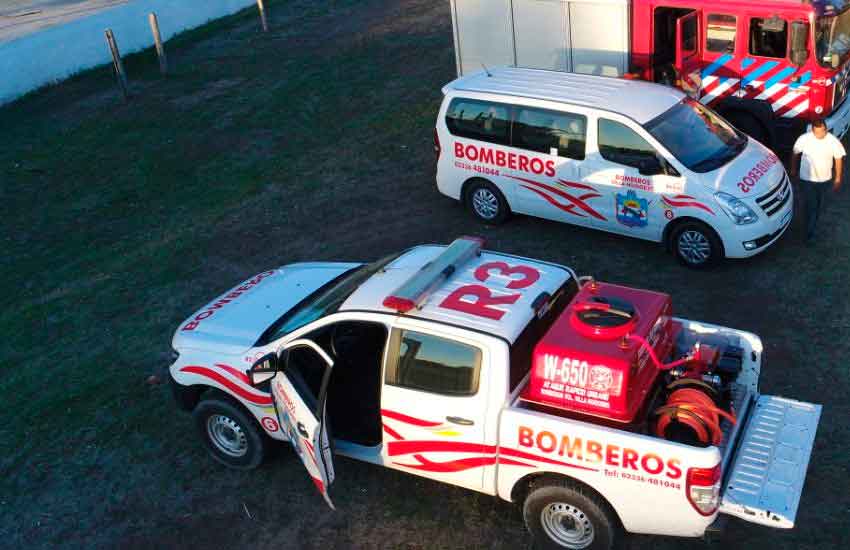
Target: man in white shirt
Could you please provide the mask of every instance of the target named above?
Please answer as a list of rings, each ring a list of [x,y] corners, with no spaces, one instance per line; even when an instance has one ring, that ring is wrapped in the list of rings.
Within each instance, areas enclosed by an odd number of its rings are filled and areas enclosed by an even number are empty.
[[[799,136],[794,145],[790,163],[792,177],[797,177],[799,168],[800,188],[805,199],[807,234],[807,242],[813,238],[825,192],[831,181],[834,191],[838,191],[841,185],[843,172],[843,157],[847,154],[839,139],[829,132],[824,121],[819,119],[812,122],[811,131]]]

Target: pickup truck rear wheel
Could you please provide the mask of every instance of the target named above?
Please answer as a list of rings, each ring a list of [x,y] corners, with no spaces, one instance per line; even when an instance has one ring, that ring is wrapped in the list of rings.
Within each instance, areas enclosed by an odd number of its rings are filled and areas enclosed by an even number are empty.
[[[244,410],[227,400],[215,397],[203,399],[193,411],[193,418],[208,451],[215,460],[228,467],[241,470],[249,470],[258,467],[263,461],[266,451],[266,440],[257,423]]]
[[[525,500],[523,508],[523,515],[527,527],[532,534],[539,548],[550,550],[567,548],[573,550],[608,550],[614,547],[620,532],[619,524],[613,511],[603,498],[579,485],[571,483],[567,480],[548,479],[532,488]]]

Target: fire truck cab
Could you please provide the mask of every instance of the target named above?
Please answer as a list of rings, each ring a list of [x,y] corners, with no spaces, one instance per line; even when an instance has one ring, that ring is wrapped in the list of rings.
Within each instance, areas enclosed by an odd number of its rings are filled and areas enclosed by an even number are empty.
[[[177,355],[169,371],[178,402],[192,413],[211,456],[228,466],[245,470],[259,465],[270,440],[289,440],[324,500],[332,507],[335,453],[495,496],[521,505],[527,526],[543,548],[610,549],[623,531],[699,538],[725,514],[772,527],[793,527],[820,413],[820,406],[758,393],[763,346],[754,334],[674,317],[669,295],[577,278],[573,271],[561,265],[482,250],[482,240],[466,237],[445,246],[420,246],[367,265],[323,263],[295,264],[262,273],[222,295],[180,324],[171,343]]]
[[[774,149],[788,148],[813,118],[825,118],[831,131],[841,138],[850,126],[850,103],[845,102],[850,58],[850,4],[842,0],[763,0],[507,0],[500,2],[482,2],[475,0],[451,0],[458,74],[481,70],[481,66],[507,65],[613,76],[627,76],[676,86],[713,108],[742,130]],[[593,32],[604,27],[605,33]]]

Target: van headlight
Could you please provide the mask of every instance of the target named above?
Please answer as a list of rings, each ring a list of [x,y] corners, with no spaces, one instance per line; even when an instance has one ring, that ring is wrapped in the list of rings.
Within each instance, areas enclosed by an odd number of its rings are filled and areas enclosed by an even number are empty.
[[[715,200],[736,225],[745,225],[753,223],[758,220],[758,216],[753,210],[742,201],[725,192],[718,192],[714,194]]]

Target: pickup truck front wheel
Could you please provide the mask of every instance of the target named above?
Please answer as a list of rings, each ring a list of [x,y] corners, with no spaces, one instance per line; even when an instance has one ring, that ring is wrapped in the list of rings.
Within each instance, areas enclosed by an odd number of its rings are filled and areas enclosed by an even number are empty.
[[[242,470],[254,469],[262,463],[266,449],[266,441],[257,424],[248,414],[228,400],[215,397],[203,399],[193,411],[194,420],[206,447],[213,458],[222,464],[231,468]]]
[[[527,527],[532,534],[539,548],[547,549],[596,550],[609,550],[613,548],[619,535],[619,524],[609,505],[598,495],[566,480],[551,479],[535,485],[526,497],[523,508],[524,519]]]

